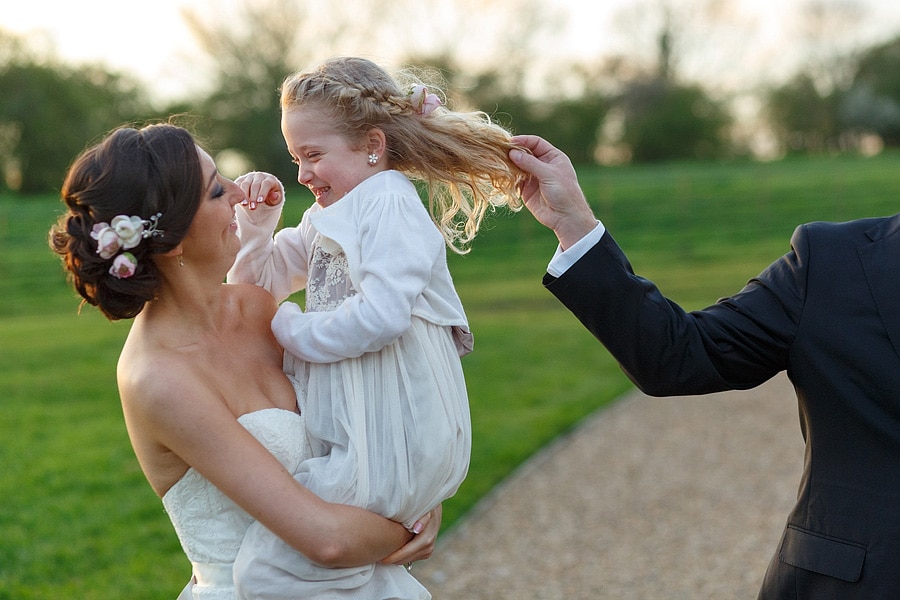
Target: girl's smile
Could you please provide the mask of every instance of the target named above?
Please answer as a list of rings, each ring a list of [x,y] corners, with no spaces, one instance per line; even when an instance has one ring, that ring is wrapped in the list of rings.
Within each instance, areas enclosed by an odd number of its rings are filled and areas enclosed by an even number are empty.
[[[326,112],[312,107],[304,107],[286,110],[282,116],[282,132],[294,163],[298,165],[298,182],[310,189],[320,206],[326,207],[338,201],[365,179],[388,168],[385,160],[378,160],[374,165],[368,161],[371,153],[384,157],[384,147],[372,147],[372,142],[363,139],[355,143],[344,136],[330,122]]]

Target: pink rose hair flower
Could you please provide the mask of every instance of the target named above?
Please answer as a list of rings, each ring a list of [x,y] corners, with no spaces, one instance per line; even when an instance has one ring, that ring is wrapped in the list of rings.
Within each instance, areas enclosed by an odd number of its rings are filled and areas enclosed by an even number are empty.
[[[413,86],[409,98],[414,110],[418,115],[427,116],[442,104],[440,99],[437,95],[428,92],[427,87],[421,84]]]
[[[103,222],[95,224],[90,235],[93,239],[97,240],[98,245],[97,252],[102,258],[107,259],[112,258],[122,248],[122,244],[121,240],[116,232],[108,223]]]
[[[111,267],[110,266],[109,272],[111,275],[119,279],[124,279],[133,276],[136,270],[137,265],[137,261],[133,254],[129,252],[124,252],[116,256]]]

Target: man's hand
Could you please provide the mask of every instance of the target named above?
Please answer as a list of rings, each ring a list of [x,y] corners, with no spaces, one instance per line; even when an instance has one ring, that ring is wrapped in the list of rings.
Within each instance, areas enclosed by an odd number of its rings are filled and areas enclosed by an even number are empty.
[[[578,182],[576,173],[569,158],[562,152],[541,137],[529,135],[512,137],[512,143],[521,148],[510,150],[510,159],[530,176],[521,183],[520,190],[525,206],[539,222],[553,230],[564,250],[570,247],[588,233],[598,224],[588,204]]]

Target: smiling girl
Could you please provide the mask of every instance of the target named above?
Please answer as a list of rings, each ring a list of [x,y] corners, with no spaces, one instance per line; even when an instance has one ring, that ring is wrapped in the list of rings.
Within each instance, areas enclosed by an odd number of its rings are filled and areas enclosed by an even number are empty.
[[[238,181],[251,200],[237,213],[242,248],[229,280],[255,283],[268,289],[280,302],[299,289],[306,289],[306,312],[288,301],[281,305],[271,323],[277,339],[295,359],[289,369],[307,384],[306,420],[314,457],[304,462],[294,477],[326,500],[363,507],[412,527],[416,519],[455,493],[467,473],[472,435],[467,395],[460,357],[472,350],[472,335],[446,263],[446,247],[462,251],[476,234],[484,214],[493,206],[520,207],[516,186],[520,172],[509,160],[510,135],[481,112],[453,112],[416,80],[401,84],[373,62],[358,58],[338,58],[287,79],[281,90],[282,130],[291,157],[298,166],[298,181],[312,191],[316,201],[295,228],[285,228],[273,236],[285,194],[273,176],[252,172]],[[260,526],[249,531],[235,568],[238,588],[273,591],[266,598],[307,598],[326,593],[345,598],[430,598],[430,594],[403,568],[324,569],[310,562]],[[410,178],[426,183],[427,209]],[[272,208],[266,198],[278,198]]]

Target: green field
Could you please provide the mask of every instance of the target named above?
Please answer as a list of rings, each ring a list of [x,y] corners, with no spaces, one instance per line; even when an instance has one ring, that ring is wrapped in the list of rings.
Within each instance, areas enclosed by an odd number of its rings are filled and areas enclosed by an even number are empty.
[[[54,197],[24,198],[0,195],[0,404],[0,600],[59,599],[98,600],[174,598],[191,571],[159,502],[145,482],[128,444],[115,389],[114,365],[129,323],[108,323],[90,306],[78,311],[78,303],[45,239],[48,227],[61,209]],[[583,187],[600,216],[628,254],[637,272],[654,280],[666,294],[689,309],[702,307],[735,290],[785,251],[792,229],[801,222],[893,214],[900,209],[900,154],[889,154],[867,159],[853,157],[798,159],[766,164],[702,165],[694,164],[590,170],[581,172]],[[594,411],[632,388],[605,351],[539,283],[555,247],[554,236],[523,213],[491,217],[469,256],[451,256],[451,268],[476,336],[476,351],[464,359],[472,409],[474,444],[470,474],[457,496],[445,505],[445,526],[450,526],[487,492],[538,449]],[[295,222],[309,200],[294,187],[286,222]],[[597,484],[602,485],[602,457],[598,457]]]

